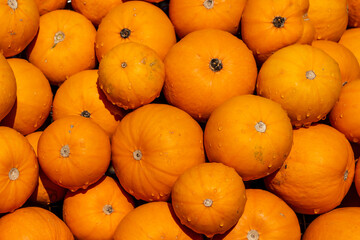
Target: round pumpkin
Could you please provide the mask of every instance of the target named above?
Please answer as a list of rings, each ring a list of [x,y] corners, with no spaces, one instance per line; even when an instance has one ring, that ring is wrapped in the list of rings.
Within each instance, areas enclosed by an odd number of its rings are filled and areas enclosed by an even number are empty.
[[[113,134],[117,125],[126,113],[124,110],[114,105],[108,100],[103,92],[98,85],[98,69],[92,69],[90,70],[83,70],[71,76],[58,88],[54,97],[52,111],[52,117],[54,120],[73,115],[92,119],[95,122],[110,136]]]
[[[110,158],[111,150],[109,137],[101,127],[90,119],[79,116],[69,116],[55,121],[45,128],[39,139],[38,146],[38,158],[40,166],[49,179],[58,185],[73,191],[75,191],[81,188],[85,189],[90,185],[98,181],[105,173],[110,163]]]
[[[0,239],[16,239],[39,240],[73,240],[74,238],[71,232],[64,222],[52,212],[48,210],[38,207],[25,207],[16,210],[0,218]]]
[[[32,194],[29,198],[29,202],[36,203],[40,204],[45,206],[54,203],[62,201],[64,198],[66,193],[66,189],[61,187],[50,180],[44,173],[40,167],[39,170],[39,174],[38,183],[35,189]],[[39,139],[43,131],[36,131],[25,136],[33,148],[37,156],[37,148]]]
[[[39,28],[39,19],[40,17],[38,8],[34,0],[2,0],[0,6],[0,14],[1,18],[0,23],[1,26],[0,31],[0,52],[2,52],[5,57],[11,57],[16,55],[22,52],[29,44],[33,40],[36,35]]]
[[[330,124],[346,136],[348,140],[355,143],[359,143],[360,139],[360,78],[358,79],[346,84],[341,91],[340,97],[331,111],[329,115]]]
[[[100,87],[103,91],[108,99],[114,104],[126,110],[129,109],[134,109],[151,102],[156,98],[159,97],[164,83],[165,73],[164,64],[162,60],[154,50],[144,44],[133,42],[129,42],[125,43],[121,43],[110,50],[104,57],[99,64],[98,76],[98,82]]]
[[[0,185],[2,186],[0,190],[0,213],[10,212],[20,207],[25,203],[32,193],[37,185],[39,168],[35,153],[32,147],[26,138],[14,129],[4,126],[0,126]]]
[[[189,240],[202,240],[203,236],[192,231],[181,224],[175,215],[171,203],[161,201],[159,202],[151,202],[142,204],[131,211],[121,220],[116,229],[113,240],[136,240],[143,239],[141,240],[164,239]]]
[[[98,27],[96,35],[96,55],[99,62],[107,52],[118,44],[126,42],[134,42],[141,43],[155,50],[162,60],[163,59],[172,45],[176,44],[176,37],[175,30],[168,16],[158,7],[150,3],[143,1],[129,1],[118,5],[111,9],[102,20]]]
[[[169,103],[185,111],[198,121],[205,122],[215,108],[226,100],[233,96],[252,93],[254,92],[257,73],[257,69],[254,57],[251,52],[244,43],[240,39],[225,31],[216,29],[204,29],[191,32],[174,45],[170,50],[164,61],[165,65],[165,80],[163,92],[166,99]]]
[[[266,98],[254,95],[242,95],[231,98],[216,108],[212,113],[206,124],[204,134],[204,142],[206,154],[210,162],[220,162],[226,165],[233,167],[243,179],[245,181],[259,179],[264,177],[272,173],[280,168],[290,152],[292,145],[293,132],[291,122],[286,112],[278,103]]]
[[[263,189],[246,189],[246,194],[247,200],[243,214],[235,226],[224,234],[215,235],[211,240],[232,240],[236,239],[253,240],[266,240],[277,239],[300,240],[301,236],[300,226],[298,218],[294,211],[280,198],[273,194]]]
[[[183,173],[186,169],[204,162],[205,160],[203,145],[203,131],[199,124],[185,112],[177,108],[167,104],[157,104],[153,103],[141,107],[126,115],[121,121],[117,127],[111,139],[112,155],[112,163],[119,181],[125,190],[137,198],[147,201],[165,201],[169,199],[172,187],[179,175]]]
[[[169,16],[175,28],[177,35],[182,38],[189,33],[198,30],[209,28],[224,30],[233,34],[237,34],[242,13],[246,3],[246,0],[226,0],[222,1],[210,0],[171,0],[169,3]]]
[[[339,205],[348,191],[354,178],[355,166],[354,153],[349,142],[342,133],[330,126],[325,124],[317,124],[304,128],[295,129],[293,136],[293,145],[289,155],[285,161],[281,169],[265,178],[265,182],[266,188],[280,197],[297,213],[308,214],[321,214],[330,211]]]
[[[1,121],[1,125],[7,126],[15,129],[24,135],[26,135],[35,131],[43,125],[50,113],[53,98],[53,94],[49,82],[42,72],[35,66],[24,59],[18,58],[11,58],[7,60],[14,73],[17,87],[16,94],[16,102],[11,110],[5,118]],[[30,75],[32,79],[28,79]]]
[[[79,240],[112,240],[116,228],[119,223],[134,207],[134,202],[130,195],[122,189],[122,188],[112,177],[105,176],[85,190],[84,189],[80,189],[75,192],[68,191],[65,197],[63,207],[63,219],[74,235]]]
[[[343,33],[339,41],[338,42],[347,48],[354,54],[360,64],[360,50],[359,46],[360,36],[360,28],[349,28]]]
[[[80,71],[94,68],[96,62],[94,46],[95,42],[96,30],[92,23],[84,16],[74,11],[67,9],[60,9],[46,13],[40,17],[39,30],[37,36],[32,42],[26,52],[28,60],[40,69],[48,79],[52,85],[59,85],[63,82],[70,76]]]
[[[40,15],[42,15],[51,11],[57,10],[59,9],[63,9],[65,8],[68,1],[66,0],[35,0],[36,4],[37,4]]]
[[[277,51],[271,56],[267,60],[261,67],[259,71],[256,88],[258,95],[268,98],[279,103],[287,112],[293,125],[297,127],[306,126],[325,118],[332,108],[339,97],[342,85],[341,82],[341,73],[338,63],[321,49],[311,46],[303,44],[293,44]]]
[[[355,240],[359,239],[360,233],[360,228],[358,227],[360,223],[360,207],[341,207],[333,210],[327,213],[322,214],[312,221],[307,227],[303,235],[302,240],[324,240],[322,239],[331,240],[336,240],[340,239]]]
[[[358,0],[347,0],[348,14],[348,27],[353,28],[359,27],[360,25],[360,1]]]
[[[7,60],[1,52],[0,55],[0,73],[1,71],[0,80],[0,87],[1,85],[0,92],[0,121],[10,112],[15,103],[16,99],[16,94],[17,90],[16,81],[14,73]]]

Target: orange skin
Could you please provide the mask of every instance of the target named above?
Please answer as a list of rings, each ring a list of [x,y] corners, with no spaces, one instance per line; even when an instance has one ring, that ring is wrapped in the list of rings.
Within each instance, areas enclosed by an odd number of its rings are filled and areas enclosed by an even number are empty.
[[[1,84],[0,93],[0,121],[10,112],[16,100],[16,93],[17,89],[16,85],[16,81],[14,73],[11,68],[6,58],[0,52],[0,73],[1,71],[0,80],[0,86]]]
[[[349,15],[348,23],[348,27],[355,28],[360,26],[360,1],[358,0],[347,0],[348,8],[348,17]]]
[[[58,10],[56,9],[61,9],[65,8],[66,4],[67,4],[67,0],[35,0],[36,3],[38,7],[40,15],[42,15],[51,11]]]
[[[339,41],[338,42],[347,48],[354,54],[360,64],[360,49],[358,46],[358,44],[360,40],[360,28],[349,28],[343,33]]]

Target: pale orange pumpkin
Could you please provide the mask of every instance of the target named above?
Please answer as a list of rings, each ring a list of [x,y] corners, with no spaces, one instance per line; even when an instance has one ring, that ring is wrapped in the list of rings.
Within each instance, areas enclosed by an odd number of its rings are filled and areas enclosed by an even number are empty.
[[[10,112],[15,103],[16,99],[16,81],[14,73],[7,60],[1,52],[0,55],[0,73],[1,71],[0,80],[0,87],[1,85],[0,92],[0,121]]]
[[[350,144],[343,134],[331,126],[324,124],[317,124],[304,128],[295,129],[293,136],[293,145],[289,155],[280,170],[279,170],[265,178],[266,188],[284,200],[295,212],[305,214],[321,214],[330,211],[339,205],[348,191],[353,181],[355,170],[355,166],[354,153]]]
[[[205,160],[203,145],[203,132],[199,124],[185,112],[177,108],[167,104],[158,104],[152,103],[138,108],[132,112],[127,114],[120,122],[111,138],[112,156],[112,163],[119,181],[126,191],[133,195],[135,198],[147,201],[165,201],[169,199],[172,187],[179,175],[183,173],[186,169],[204,162]]]
[[[233,167],[243,179],[245,181],[262,178],[272,173],[280,168],[290,152],[292,145],[292,136],[293,132],[291,122],[286,112],[278,103],[266,98],[254,95],[242,95],[231,98],[216,108],[212,113],[206,124],[204,134],[204,143],[207,157],[210,162],[220,162],[226,165]]]
[[[67,1],[68,0],[35,0],[36,3],[38,7],[40,15],[42,15],[48,12],[53,11],[59,9],[63,9],[66,7]]]
[[[360,50],[359,46],[360,36],[360,28],[349,28],[343,33],[339,41],[338,42],[350,50],[355,56],[360,64]]]
[[[359,27],[360,21],[360,1],[358,0],[347,0],[348,16],[348,27],[353,28]]]

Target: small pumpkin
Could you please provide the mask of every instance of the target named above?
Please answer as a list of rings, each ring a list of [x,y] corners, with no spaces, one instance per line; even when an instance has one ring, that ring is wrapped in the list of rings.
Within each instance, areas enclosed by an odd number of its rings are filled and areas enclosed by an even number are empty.
[[[1,85],[0,92],[0,121],[10,112],[15,103],[16,99],[16,93],[17,89],[15,76],[14,73],[7,60],[1,52],[0,55],[0,73],[1,71],[0,80],[0,87]]]
[[[210,238],[216,234],[221,234],[228,230],[236,224],[242,215],[245,207],[246,199],[245,187],[241,177],[237,173],[234,168],[225,165],[221,163],[203,163],[190,168],[180,175],[173,187],[171,195],[172,203],[176,216],[180,219],[181,223],[196,232],[205,235]]]
[[[340,39],[337,43],[341,44],[347,48],[354,54],[360,64],[360,49],[358,46],[360,38],[360,28],[349,28],[342,34]]]
[[[134,201],[128,193],[124,191],[117,181],[110,177],[105,176],[85,190],[84,189],[80,189],[74,192],[68,191],[65,197],[63,207],[63,219],[74,235],[79,240],[96,240],[100,239],[105,240],[112,240],[116,228],[119,223],[134,207]]]
[[[348,27],[353,28],[359,27],[360,25],[360,1],[358,0],[347,0],[348,14]]]
[[[67,1],[68,0],[35,0],[35,1],[37,5],[39,10],[39,14],[42,15],[48,12],[60,9],[64,9],[66,7]]]

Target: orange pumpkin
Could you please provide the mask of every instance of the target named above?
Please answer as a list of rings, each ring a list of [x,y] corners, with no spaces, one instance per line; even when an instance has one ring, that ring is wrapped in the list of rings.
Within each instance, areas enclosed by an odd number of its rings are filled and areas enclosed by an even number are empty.
[[[57,90],[53,101],[52,114],[53,119],[55,120],[72,115],[80,116],[92,119],[95,122],[101,126],[106,133],[111,136],[119,122],[126,113],[123,109],[117,107],[107,100],[106,96],[97,84],[98,78],[98,69],[93,69],[91,70],[83,70],[69,77]]]
[[[336,42],[327,40],[314,40],[311,45],[317,47],[321,49],[331,56],[339,65],[340,70],[341,74],[342,84],[345,84],[360,77],[360,68],[359,63],[356,58],[354,54],[348,49],[342,45]]]
[[[311,222],[304,232],[302,240],[337,240],[341,239],[356,240],[360,237],[360,228],[358,227],[360,223],[360,207],[344,207],[342,208],[338,208],[326,213],[319,216]]]
[[[61,187],[58,185],[52,182],[44,173],[40,167],[39,172],[39,174],[38,183],[34,191],[31,196],[30,195],[29,201],[33,203],[38,203],[42,205],[49,205],[53,203],[59,202],[63,200],[66,193],[66,189]],[[35,152],[36,156],[37,155],[37,151],[38,141],[43,131],[38,131],[29,134],[25,136],[33,148]]]
[[[324,118],[330,111],[339,97],[342,85],[341,82],[341,73],[338,63],[331,57],[323,51],[318,48],[312,46],[299,44],[295,44],[283,48],[274,53],[261,67],[258,76],[256,88],[258,95],[268,98],[279,103],[287,112],[293,125],[297,127],[303,126],[307,126]]]
[[[36,35],[39,28],[39,19],[40,17],[37,5],[36,6],[35,0],[2,0],[0,6],[0,14],[1,18],[0,23],[1,26],[0,31],[0,52],[2,52],[5,57],[11,57],[16,55],[22,52],[29,44],[33,40]]]
[[[90,185],[98,181],[105,174],[110,162],[110,141],[108,136],[102,128],[90,119],[79,116],[71,116],[59,119],[51,123],[43,132],[40,137],[38,144],[38,158],[41,168],[51,181],[62,187],[75,191],[81,188],[85,189]]]
[[[128,42],[126,43],[122,43],[116,46],[108,52],[101,61],[99,65],[98,78],[98,82],[100,87],[103,91],[108,99],[114,104],[126,110],[129,109],[134,109],[151,102],[156,98],[159,97],[164,83],[165,73],[164,64],[162,60],[154,50],[143,44],[134,42]]]
[[[242,239],[246,240],[277,239],[300,240],[301,236],[300,225],[296,214],[282,199],[271,193],[265,190],[259,189],[246,189],[246,194],[247,200],[243,214],[235,226],[224,234],[216,235],[211,240],[227,240]]]
[[[292,0],[284,0],[280,1],[270,0],[248,0],[245,6],[241,20],[241,35],[243,40],[246,44],[253,52],[259,64],[263,63],[275,51],[286,46],[296,43],[302,36],[304,29],[304,22],[303,17],[306,7],[303,5],[305,1],[299,2]]]
[[[324,124],[316,124],[306,128],[295,129],[293,137],[293,145],[289,155],[285,161],[281,169],[265,178],[266,188],[280,197],[297,213],[308,214],[321,214],[330,211],[339,205],[348,191],[354,178],[355,168],[354,154],[350,144],[344,135],[331,126]]]
[[[53,11],[59,9],[63,9],[66,7],[67,1],[68,0],[35,0],[36,3],[38,7],[40,15],[42,15],[48,12]]]
[[[1,122],[1,124],[15,129],[24,135],[26,135],[35,131],[43,125],[50,113],[53,98],[53,94],[49,82],[42,72],[35,66],[24,59],[18,58],[10,58],[8,61],[15,75],[17,88],[16,96],[16,102],[9,113]],[[28,79],[30,75],[32,79]]]
[[[55,10],[41,16],[39,26],[39,31],[36,38],[32,42],[27,50],[27,56],[29,61],[39,68],[53,85],[59,85],[63,82],[70,76],[80,71],[94,68],[96,62],[94,46],[95,42],[96,30],[92,23],[84,16],[74,11],[67,9]]]
[[[171,195],[173,208],[176,215],[180,220],[182,224],[196,232],[205,235],[209,238],[217,234],[221,234],[228,230],[235,225],[243,214],[246,201],[245,187],[241,177],[237,173],[234,168],[225,165],[221,163],[203,163],[190,168],[180,175],[173,187]]]
[[[329,40],[337,42],[347,27],[348,21],[347,0],[309,0],[309,4],[308,15],[312,22],[315,28],[315,39]]]
[[[158,7],[150,3],[143,1],[129,1],[122,4],[119,4],[109,11],[107,15],[102,20],[98,28],[96,36],[96,55],[99,61],[101,60],[106,53],[115,46],[121,43],[128,42],[134,42],[141,43],[155,50],[162,60],[163,59],[172,45],[176,44],[176,37],[174,28],[168,16]]]
[[[222,104],[214,110],[206,124],[204,134],[204,142],[207,158],[212,162],[220,162],[226,165],[233,167],[243,179],[245,181],[257,179],[267,176],[280,168],[291,150],[293,129],[290,120],[285,110],[277,103],[269,99],[254,95],[243,95],[233,97]]]
[[[107,176],[104,176],[96,183],[92,185],[86,190],[80,189],[75,192],[68,191],[65,197],[63,207],[63,219],[77,239],[96,240],[100,239],[105,240],[112,240],[116,228],[119,223],[134,207],[134,202],[130,195],[122,189],[120,185],[112,178]]]
[[[112,155],[112,163],[119,181],[125,190],[137,198],[147,201],[164,201],[168,200],[173,185],[179,175],[183,173],[186,169],[204,162],[205,160],[203,145],[203,132],[199,124],[185,112],[172,106],[165,104],[157,104],[153,103],[141,107],[126,115],[121,121],[111,139]]]
[[[345,135],[349,141],[356,143],[360,142],[360,82],[360,78],[347,84],[342,88],[339,100],[336,103],[329,115],[330,124],[337,129]]]
[[[16,81],[14,73],[7,60],[3,55],[4,54],[0,53],[0,73],[1,71],[0,80],[0,87],[1,85],[0,92],[0,121],[10,112],[15,103],[16,99],[16,92],[17,90]]]
[[[0,239],[13,239],[46,240],[73,240],[74,238],[72,234],[69,229],[63,221],[53,213],[48,210],[38,207],[25,207],[16,210],[0,218]]]
[[[155,202],[145,203],[137,207],[126,215],[117,226],[114,236],[114,240],[138,240],[165,239],[188,240],[202,240],[203,236],[195,233],[181,224],[175,215],[171,204],[166,202]]]
[[[171,104],[185,111],[197,120],[204,122],[208,119],[211,113],[215,108],[226,100],[233,96],[252,93],[254,91],[257,73],[257,69],[254,57],[251,52],[241,40],[226,31],[215,29],[204,29],[195,31],[187,35],[172,47],[169,52],[164,61],[165,65],[165,80],[163,92],[167,101]]]
[[[359,46],[360,36],[360,28],[348,28],[343,34],[338,42],[347,48],[354,54],[360,64],[360,50]]]
[[[306,44],[311,44],[311,43],[314,39],[316,30],[312,22],[306,12],[306,14],[303,15],[304,27],[303,32],[301,37],[297,42],[297,43]]]
[[[24,136],[12,128],[1,126],[0,129],[0,185],[2,186],[0,190],[0,213],[10,212],[20,207],[25,203],[32,193],[37,185],[39,168],[35,153],[32,147]],[[5,238],[0,238],[1,239],[7,239]]]
[[[358,0],[347,0],[348,14],[348,27],[353,28],[359,27],[360,25],[360,1]]]
[[[207,28],[211,28],[218,29],[230,32],[232,34],[237,34],[242,13],[246,3],[246,0],[226,0],[222,1],[208,0],[171,0],[169,3],[169,16],[175,28],[177,35],[181,38],[191,32]]]

